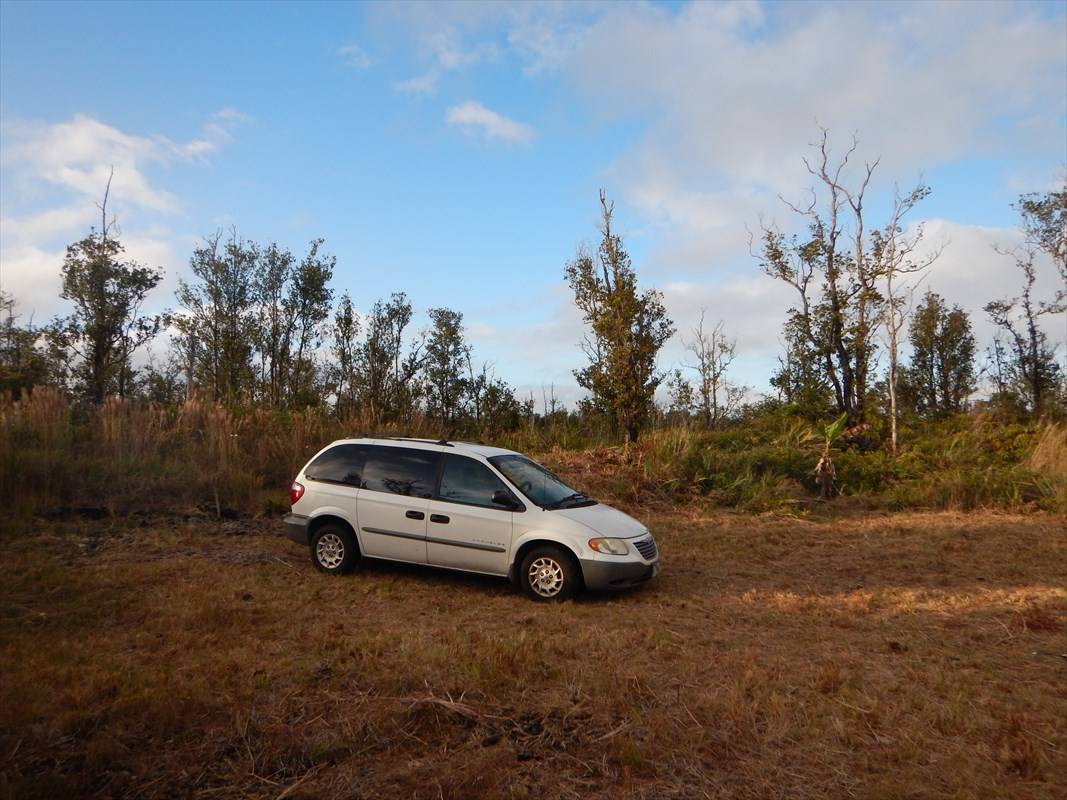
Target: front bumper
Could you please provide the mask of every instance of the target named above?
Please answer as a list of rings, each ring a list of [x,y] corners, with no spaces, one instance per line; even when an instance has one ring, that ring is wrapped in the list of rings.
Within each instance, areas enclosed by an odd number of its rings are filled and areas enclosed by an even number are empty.
[[[586,589],[596,591],[623,589],[637,586],[653,578],[659,571],[659,559],[650,564],[634,561],[615,561],[580,559],[583,578]]]
[[[282,521],[287,536],[296,543],[304,545],[308,545],[308,525],[310,518],[305,516],[290,513],[285,516]]]

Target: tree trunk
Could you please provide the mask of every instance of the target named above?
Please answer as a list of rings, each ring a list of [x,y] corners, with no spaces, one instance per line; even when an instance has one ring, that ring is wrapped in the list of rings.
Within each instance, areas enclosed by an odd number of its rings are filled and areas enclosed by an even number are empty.
[[[897,454],[898,440],[898,415],[896,397],[897,367],[897,345],[896,332],[892,331],[890,338],[889,368],[888,379],[888,387],[890,410],[891,453],[894,458]]]

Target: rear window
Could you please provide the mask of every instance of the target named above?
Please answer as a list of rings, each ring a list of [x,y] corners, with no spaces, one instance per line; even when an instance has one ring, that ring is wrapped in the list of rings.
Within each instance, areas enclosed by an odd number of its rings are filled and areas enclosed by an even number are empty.
[[[343,444],[331,448],[318,456],[305,470],[305,477],[311,480],[345,484],[355,486],[360,486],[364,457],[364,448],[354,444]]]
[[[432,496],[436,479],[440,453],[416,449],[370,446],[368,450],[362,474],[363,488],[374,491],[403,495],[428,498]]]

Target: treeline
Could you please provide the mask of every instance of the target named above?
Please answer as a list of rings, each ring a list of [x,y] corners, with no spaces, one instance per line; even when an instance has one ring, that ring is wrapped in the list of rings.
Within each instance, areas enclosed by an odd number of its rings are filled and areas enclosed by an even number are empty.
[[[129,260],[107,214],[106,192],[100,226],[68,247],[62,270],[62,294],[71,311],[40,327],[20,322],[14,297],[0,295],[0,387],[17,397],[37,385],[59,386],[73,399],[97,406],[111,395],[174,404],[195,396],[230,407],[307,410],[361,418],[369,429],[427,420],[444,432],[474,431],[489,437],[538,420],[569,415],[630,442],[659,422],[715,429],[752,412],[748,390],[729,379],[737,347],[721,324],[700,324],[681,337],[687,362],[668,373],[657,367],[661,348],[677,332],[656,289],[641,290],[622,239],[613,228],[613,207],[602,192],[600,241],[593,251],[581,249],[563,271],[589,331],[579,344],[588,360],[574,375],[588,396],[569,412],[548,397],[540,415],[484,362],[477,362],[458,310],[428,308],[429,326],[416,331],[412,303],[403,291],[378,300],[362,315],[346,292],[338,296],[332,284],[337,265],[319,238],[300,256],[273,242],[250,242],[233,231],[212,236],[194,250],[169,312],[148,315],[141,309],[162,278],[162,270]],[[998,256],[1014,262],[1021,286],[1014,297],[992,299],[984,308],[999,333],[981,357],[968,314],[948,298],[916,289],[944,246],[924,241],[924,230],[906,219],[931,191],[923,184],[896,195],[887,219],[873,223],[864,201],[878,162],[866,164],[853,184],[843,178],[857,144],[835,159],[826,132],[807,165],[814,183],[804,202],[787,205],[803,222],[802,233],[787,235],[765,224],[751,246],[764,273],[792,287],[797,297],[783,324],[784,353],[770,382],[776,395],[758,401],[812,420],[845,414],[851,426],[885,430],[885,440],[895,454],[901,417],[943,417],[964,411],[983,378],[992,388],[990,403],[1019,415],[1045,416],[1065,409],[1065,385],[1056,347],[1043,330],[1043,318],[1067,312],[1067,190],[1025,195],[1018,202],[1023,244]],[[1051,257],[1062,285],[1049,297],[1037,296],[1038,271],[1042,256]],[[170,342],[161,356],[149,348],[165,331]],[[655,392],[665,381],[668,403],[658,407]]]
[[[813,157],[804,161],[813,183],[803,201],[785,204],[804,224],[804,233],[787,236],[774,226],[763,225],[753,250],[764,272],[794,289],[798,301],[789,310],[782,330],[786,351],[771,382],[786,401],[845,414],[852,424],[869,423],[884,414],[888,417],[890,449],[896,453],[899,417],[904,410],[935,416],[960,412],[977,387],[976,345],[967,313],[937,295],[928,293],[920,300],[914,296],[925,272],[935,263],[947,243],[925,242],[922,224],[908,227],[907,218],[931,192],[922,182],[907,192],[896,191],[887,219],[876,225],[869,219],[867,192],[879,161],[865,163],[852,183],[844,175],[859,146],[855,138],[841,157],[832,155],[828,132],[824,131]],[[1064,378],[1055,349],[1042,327],[1042,318],[1067,312],[1067,194],[1066,190],[1021,196],[1018,203],[1023,243],[998,257],[1014,260],[1021,286],[1018,296],[990,300],[983,308],[998,330],[982,371],[994,385],[992,403],[1036,415],[1064,410]],[[1050,298],[1035,296],[1039,258],[1049,256],[1059,273],[1059,287]],[[906,334],[914,351],[909,365],[900,363],[901,345]],[[885,371],[879,375],[880,344],[885,352]]]
[[[101,227],[69,247],[62,269],[62,297],[71,303],[74,311],[40,328],[20,325],[11,296],[1,298],[4,316],[0,340],[0,387],[18,395],[37,385],[60,385],[71,397],[99,405],[108,395],[171,404],[196,396],[229,406],[259,406],[280,410],[320,407],[347,417],[355,411],[370,426],[403,422],[420,413],[446,430],[467,423],[487,431],[510,430],[531,413],[532,400],[521,401],[487,363],[477,364],[464,330],[462,313],[445,308],[429,309],[430,327],[413,333],[414,308],[402,291],[375,302],[366,316],[358,314],[347,292],[337,298],[331,285],[337,261],[325,252],[323,240],[314,240],[300,258],[276,243],[256,243],[241,238],[235,231],[210,237],[191,254],[188,280],[179,280],[174,310],[152,316],[140,313],[147,294],[158,285],[163,272],[128,260],[105,215]],[[141,368],[134,367],[134,353],[166,329],[171,332],[170,346],[161,360],[151,356]]]

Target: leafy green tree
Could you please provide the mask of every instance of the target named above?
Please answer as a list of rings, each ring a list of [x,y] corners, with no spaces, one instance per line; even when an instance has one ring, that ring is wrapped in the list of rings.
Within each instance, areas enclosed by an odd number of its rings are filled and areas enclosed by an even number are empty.
[[[1027,241],[1031,246],[1044,252],[1052,257],[1064,286],[1058,294],[1058,300],[1062,302],[1067,291],[1067,187],[1061,190],[1044,193],[1033,193],[1022,195],[1016,205],[1021,215],[1022,227]]]
[[[779,357],[779,367],[770,379],[771,386],[775,388],[780,399],[799,408],[807,419],[814,420],[826,415],[834,404],[831,388],[827,375],[832,366],[826,365],[830,358],[827,353],[816,348],[806,334],[807,323],[795,311],[791,313],[783,327],[785,343],[785,353]]]
[[[139,377],[139,394],[146,399],[153,402],[168,405],[180,402],[188,389],[182,382],[183,367],[180,357],[180,350],[172,350],[161,359],[157,359],[153,353],[149,351],[147,361]]]
[[[185,311],[176,317],[176,326],[182,336],[193,383],[208,390],[214,400],[234,403],[251,401],[255,397],[253,350],[259,334],[257,279],[259,251],[254,243],[243,241],[233,229],[229,240],[224,242],[220,232],[205,240],[204,245],[195,249],[190,259],[190,269],[196,279],[191,283],[180,279],[176,297]]]
[[[1031,294],[1036,277],[1031,264],[1018,262],[1024,274],[1024,284],[1021,296],[1010,300],[992,301],[984,307],[992,322],[1004,333],[1006,342],[997,341],[1001,391],[1017,393],[1032,413],[1040,414],[1045,410],[1046,402],[1054,396],[1059,384],[1061,371],[1055,353],[1055,346],[1049,343],[1047,335],[1039,324],[1040,317],[1054,312],[1051,305],[1038,305]]]
[[[105,193],[100,231],[93,229],[88,236],[68,247],[62,269],[62,298],[73,303],[73,310],[68,316],[55,318],[46,332],[53,350],[64,355],[76,391],[94,403],[100,403],[109,394],[128,395],[133,389],[135,373],[131,360],[134,352],[158,334],[166,319],[164,314],[148,315],[140,311],[149,292],[159,284],[164,271],[124,259],[124,248],[116,237],[111,235],[112,225],[107,216],[107,193]]]
[[[928,291],[913,314],[909,330],[909,339],[912,349],[912,356],[904,377],[918,413],[927,416],[941,416],[959,413],[964,410],[968,396],[974,391],[977,375],[975,362],[976,343],[967,313],[958,306],[949,308],[940,295]]]
[[[335,258],[321,255],[322,239],[312,240],[307,254],[298,263],[291,252],[273,243],[255,248],[254,285],[255,324],[248,334],[255,337],[255,360],[259,375],[257,397],[273,407],[317,405],[323,401],[326,390],[322,380],[325,376],[314,356],[326,337],[333,293],[329,285],[335,266]]]
[[[1038,256],[1043,250],[1051,255],[1067,287],[1067,266],[1064,262],[1064,233],[1055,229],[1057,225],[1063,225],[1065,215],[1062,207],[1067,193],[1053,193],[1044,197],[1024,194],[1017,206],[1020,212],[1024,241],[1019,247],[1000,253],[1012,257],[1023,276],[1022,294],[1014,298],[990,301],[984,309],[1007,341],[995,343],[996,380],[1007,390],[1018,393],[1030,411],[1037,414],[1044,412],[1049,401],[1053,400],[1060,387],[1062,372],[1056,356],[1056,345],[1050,342],[1041,324],[1041,317],[1067,312],[1067,291],[1060,287],[1051,300],[1043,300],[1033,294],[1037,280]]]
[[[693,386],[685,377],[680,369],[675,368],[667,378],[666,383],[668,395],[667,417],[670,422],[688,425],[693,411],[698,405],[696,394]]]
[[[448,427],[453,427],[465,414],[464,401],[468,391],[468,383],[464,373],[470,357],[470,348],[465,340],[461,313],[445,308],[435,308],[428,312],[432,326],[426,341],[426,355],[423,368],[426,385],[426,406],[428,415]]]
[[[494,379],[486,386],[482,396],[482,408],[479,429],[489,437],[515,430],[527,419],[533,416],[533,399],[519,400],[511,386],[501,379]]]
[[[15,312],[16,302],[10,294],[0,291],[0,392],[9,392],[17,399],[25,392],[37,385],[48,383],[56,379],[56,367],[39,345],[41,331],[32,324],[20,325],[18,316]]]
[[[1022,194],[1016,206],[1020,213],[1023,230],[1028,246],[1051,257],[1059,275],[1061,285],[1057,291],[1048,313],[1055,313],[1056,307],[1064,316],[1065,343],[1067,343],[1067,186],[1060,190],[1043,193]],[[1062,372],[1060,378],[1060,390],[1064,389]],[[1067,351],[1066,353],[1063,368],[1067,368]]]
[[[489,364],[484,362],[478,371],[474,371],[470,348],[468,348],[466,360],[467,364],[466,392],[467,400],[467,413],[472,416],[475,429],[487,436],[491,437],[501,433],[514,430],[532,413],[533,401],[519,401],[516,397],[513,388],[505,381],[494,376]]]
[[[413,317],[412,306],[405,293],[393,293],[388,302],[377,300],[366,319],[366,338],[356,354],[360,389],[359,401],[372,424],[403,419],[409,416],[418,402],[419,394],[416,379],[422,367],[424,338],[419,337],[405,349],[405,333]]]
[[[641,431],[648,423],[654,409],[653,396],[663,377],[656,369],[656,355],[674,332],[674,326],[667,316],[661,293],[655,290],[638,291],[636,275],[621,239],[611,228],[613,209],[602,190],[600,197],[602,216],[601,241],[595,257],[581,251],[565,268],[565,275],[591,334],[584,339],[582,346],[590,362],[588,366],[574,372],[579,385],[591,392],[589,407],[606,414],[615,428],[622,431],[627,443],[637,441]]]
[[[290,251],[272,243],[257,253],[255,281],[257,350],[259,355],[260,388],[259,395],[269,406],[277,408],[283,406],[289,385],[288,374],[290,363],[291,327],[291,313],[287,290],[291,280],[295,259]]]
[[[290,355],[288,400],[292,404],[302,406],[315,405],[323,401],[322,393],[317,385],[318,371],[314,353],[323,341],[325,330],[324,325],[330,314],[333,292],[329,285],[337,260],[320,252],[323,240],[319,239],[311,242],[308,253],[293,270],[285,306],[289,323],[285,342]]]
[[[359,379],[357,371],[358,364],[360,321],[347,291],[342,296],[335,311],[332,332],[332,364],[330,370],[332,389],[336,397],[336,404],[339,412],[346,413],[353,411],[357,404],[358,384]]]
[[[884,301],[878,286],[881,274],[866,237],[865,193],[879,162],[867,163],[858,182],[847,186],[845,172],[858,146],[856,138],[842,157],[835,159],[831,156],[828,130],[823,130],[814,164],[803,159],[815,182],[807,202],[788,206],[807,223],[805,235],[788,237],[773,226],[764,226],[757,256],[764,272],[796,289],[799,302],[790,311],[785,334],[791,348],[788,361],[790,374],[778,380],[794,393],[799,385],[795,378],[816,368],[822,372],[838,410],[857,423],[863,418],[876,350],[874,336],[882,317]],[[812,386],[807,374],[801,383]],[[797,363],[802,358],[812,363]]]

